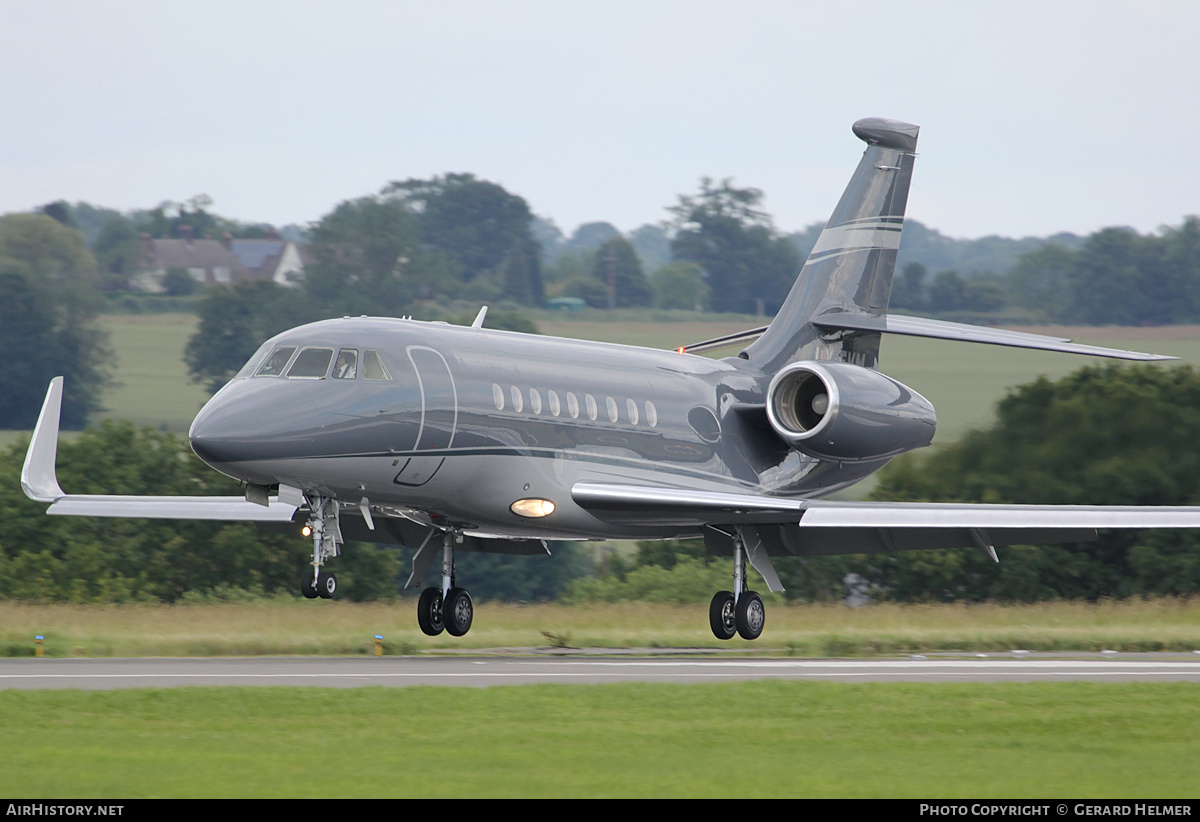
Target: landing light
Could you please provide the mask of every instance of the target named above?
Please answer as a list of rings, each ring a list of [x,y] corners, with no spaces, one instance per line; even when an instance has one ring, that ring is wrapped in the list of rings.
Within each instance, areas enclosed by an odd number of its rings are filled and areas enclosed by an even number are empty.
[[[304,525],[301,532],[304,537],[311,536],[312,532],[312,528],[308,525]]]
[[[556,507],[554,503],[548,500],[540,499],[523,499],[515,501],[510,507],[510,510],[517,515],[530,518],[538,518],[548,516],[554,513]]]

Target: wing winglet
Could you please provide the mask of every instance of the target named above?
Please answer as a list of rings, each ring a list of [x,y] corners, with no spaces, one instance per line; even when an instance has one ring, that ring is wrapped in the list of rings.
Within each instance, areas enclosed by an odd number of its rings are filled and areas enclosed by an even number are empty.
[[[37,502],[52,503],[47,513],[55,515],[276,522],[290,522],[299,506],[280,503],[279,498],[272,498],[269,508],[247,501],[242,497],[199,497],[173,496],[167,497],[115,495],[68,495],[61,489],[56,476],[56,461],[63,387],[63,376],[52,378],[28,448],[21,475],[22,488],[27,497]]]
[[[52,503],[65,496],[57,480],[55,468],[60,420],[63,380],[62,375],[51,379],[43,405],[28,448],[21,475],[22,488],[27,497],[38,502]]]

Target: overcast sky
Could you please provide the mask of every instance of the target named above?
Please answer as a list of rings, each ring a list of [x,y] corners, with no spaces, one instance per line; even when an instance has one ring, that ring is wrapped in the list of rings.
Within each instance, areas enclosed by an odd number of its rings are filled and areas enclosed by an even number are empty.
[[[315,221],[341,201],[375,192],[389,181],[465,170],[499,183],[568,233],[582,222],[606,220],[625,231],[667,218],[666,208],[708,176],[762,189],[778,228],[791,231],[827,219],[863,148],[849,127],[864,115],[917,122],[922,128],[908,215],[953,237],[1044,235],[1124,224],[1146,232],[1199,212],[1200,167],[1191,140],[1200,134],[1200,4],[1191,0],[988,2],[862,2],[489,0],[286,2],[42,2],[0,1],[0,213],[30,209],[59,198],[129,210],[208,193],[221,216],[283,224]]]

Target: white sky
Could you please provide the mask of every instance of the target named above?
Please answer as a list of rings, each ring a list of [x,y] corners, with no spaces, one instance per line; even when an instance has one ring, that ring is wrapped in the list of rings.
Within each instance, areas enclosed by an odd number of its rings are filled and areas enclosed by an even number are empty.
[[[1187,0],[988,2],[815,2],[755,0],[488,0],[287,2],[206,0],[202,3],[0,0],[0,213],[26,210],[59,198],[130,210],[207,193],[222,216],[281,224],[315,221],[343,200],[375,192],[388,181],[465,170],[501,184],[569,234],[580,223],[605,219],[623,230],[664,219],[679,194],[695,192],[704,175],[762,189],[779,228],[790,231],[827,218],[862,150],[849,125],[862,116],[884,116],[921,124],[920,154],[907,214],[954,237],[1042,235],[1124,224],[1146,232],[1199,212],[1200,169],[1188,140],[1200,133],[1200,3]]]

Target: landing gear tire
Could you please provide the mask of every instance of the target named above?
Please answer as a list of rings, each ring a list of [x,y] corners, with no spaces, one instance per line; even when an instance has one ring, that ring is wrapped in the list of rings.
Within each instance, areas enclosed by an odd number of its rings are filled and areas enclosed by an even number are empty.
[[[734,593],[726,591],[716,593],[711,601],[709,614],[710,626],[715,637],[722,640],[730,640],[737,632],[735,612]]]
[[[446,596],[442,613],[446,632],[455,637],[464,636],[470,629],[473,619],[473,602],[468,592],[462,588],[451,588]]]
[[[735,612],[735,620],[737,633],[746,640],[755,640],[760,636],[765,624],[765,606],[760,595],[751,591],[742,594],[738,600]]]
[[[300,590],[303,596],[308,599],[313,599],[318,597],[318,591],[311,573],[307,573],[302,577],[300,585]]]
[[[331,572],[320,572],[317,583],[317,593],[321,598],[332,599],[336,593],[337,589],[337,581],[335,575]]]
[[[443,619],[443,603],[440,589],[430,587],[423,590],[418,603],[417,615],[420,628],[426,635],[435,636],[441,634],[445,627]]]

